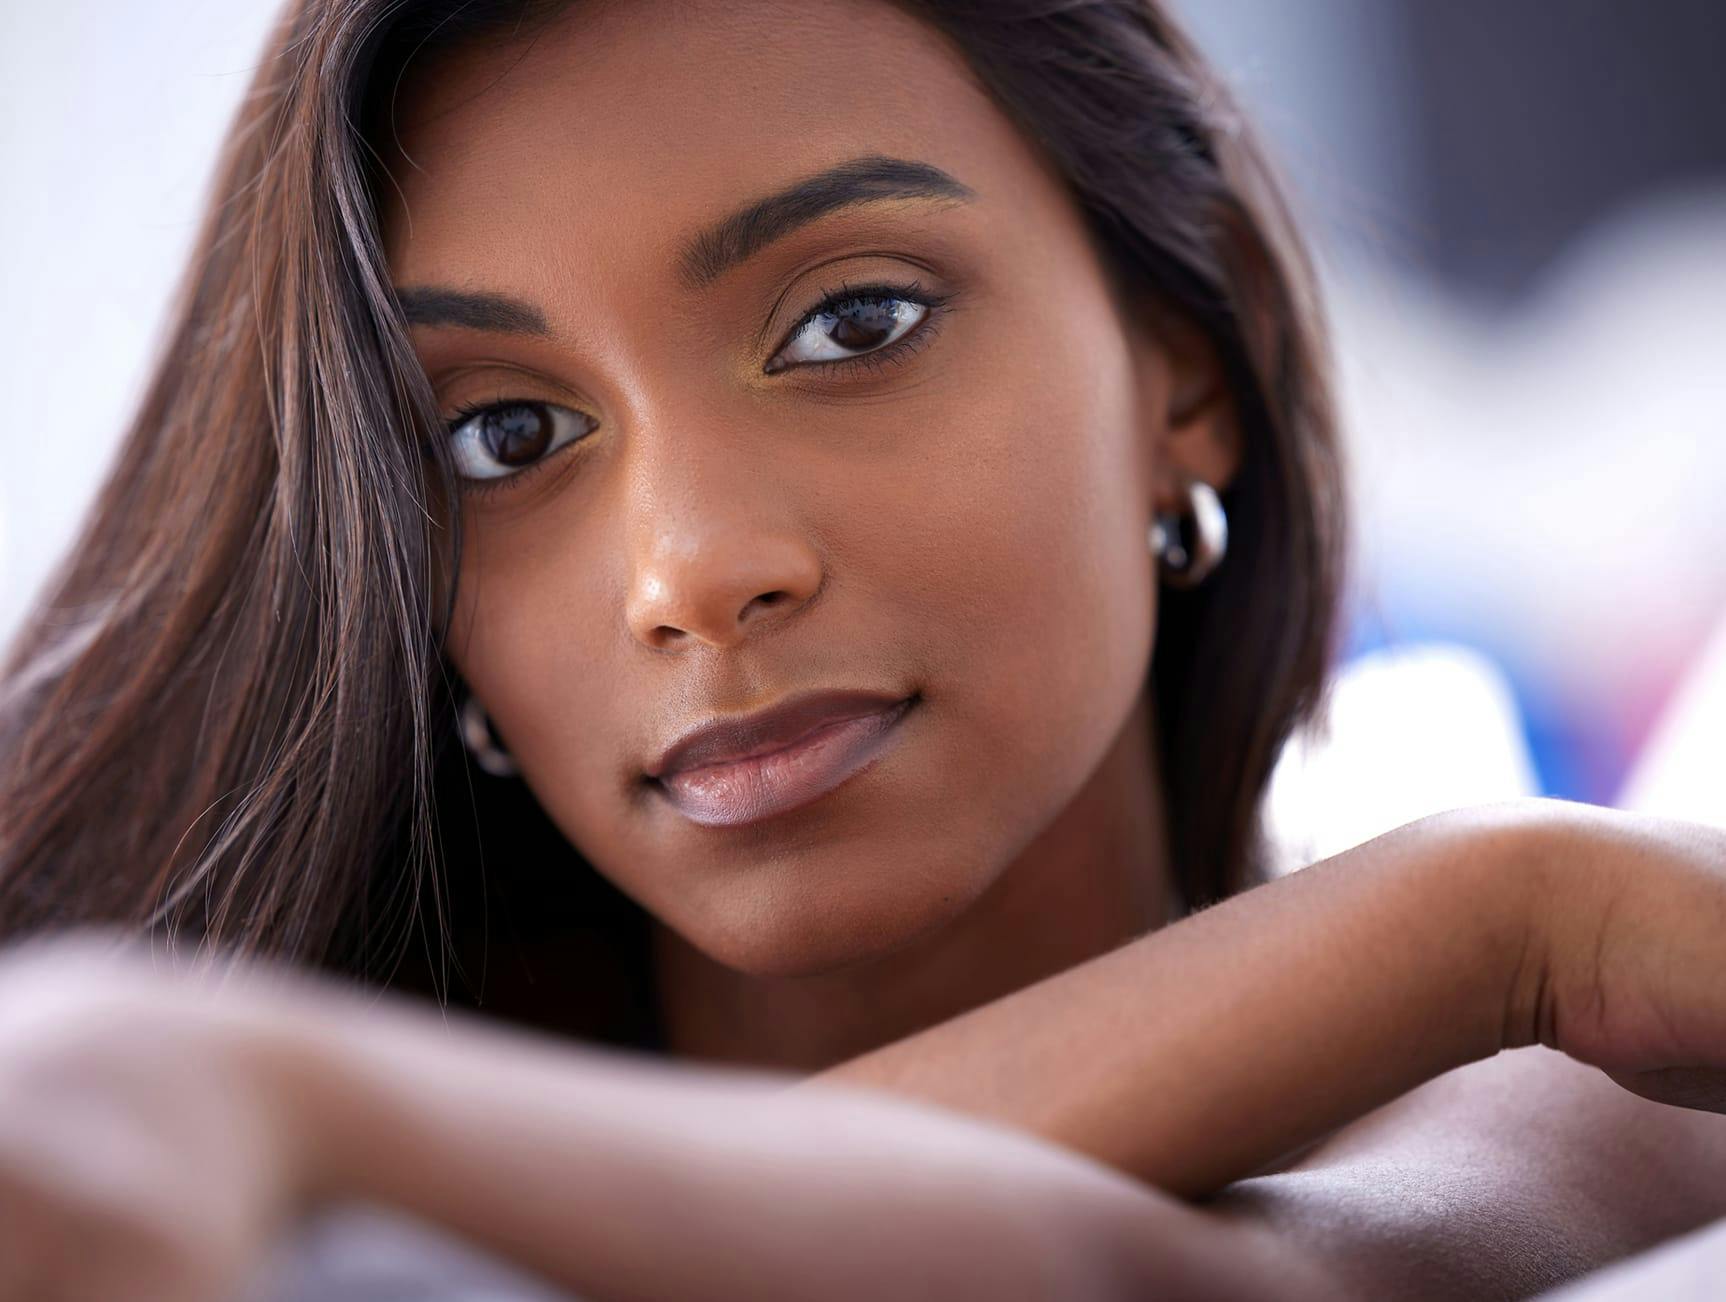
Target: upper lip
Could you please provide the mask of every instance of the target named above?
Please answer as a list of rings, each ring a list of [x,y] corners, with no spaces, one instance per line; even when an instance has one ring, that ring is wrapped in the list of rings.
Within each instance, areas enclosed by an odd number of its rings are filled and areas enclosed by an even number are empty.
[[[719,718],[684,732],[646,770],[647,777],[658,778],[693,767],[735,761],[783,749],[825,724],[876,713],[908,698],[894,693],[855,690],[849,691],[817,691],[798,695],[754,714]]]

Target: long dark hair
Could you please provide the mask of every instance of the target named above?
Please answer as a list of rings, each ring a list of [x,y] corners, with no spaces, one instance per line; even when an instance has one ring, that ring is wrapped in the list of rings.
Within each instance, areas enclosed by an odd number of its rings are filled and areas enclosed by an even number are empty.
[[[281,19],[224,149],[206,218],[146,397],[84,526],[0,664],[0,939],[86,921],[114,923],[243,953],[264,953],[380,981],[410,969],[443,991],[463,936],[489,913],[523,952],[555,934],[560,964],[594,986],[592,1035],[628,1041],[648,1004],[645,913],[587,866],[521,785],[472,771],[457,736],[453,674],[440,644],[439,568],[452,597],[461,548],[457,486],[427,387],[384,272],[375,199],[388,180],[379,161],[395,91],[414,57],[549,18],[564,5],[534,0],[296,0]],[[1313,712],[1332,653],[1344,540],[1342,479],[1309,267],[1268,170],[1223,87],[1154,0],[900,0],[958,45],[980,82],[1067,179],[1120,294],[1198,325],[1226,365],[1245,437],[1244,462],[1223,498],[1232,525],[1228,559],[1198,589],[1164,592],[1152,674],[1175,870],[1189,908],[1251,885],[1261,875],[1260,797],[1283,740]]]

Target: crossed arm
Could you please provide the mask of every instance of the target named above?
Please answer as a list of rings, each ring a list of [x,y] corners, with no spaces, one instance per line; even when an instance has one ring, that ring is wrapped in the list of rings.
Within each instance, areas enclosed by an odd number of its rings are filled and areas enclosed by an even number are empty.
[[[692,1271],[666,1293],[725,1297],[706,1263],[730,1244],[752,1294],[771,1276],[832,1297],[839,1279],[866,1293],[914,1265],[930,1279],[1007,1296],[1117,1297],[1154,1279],[1169,1296],[1525,1295],[1726,1214],[1726,1118],[1640,1100],[1595,1071],[1545,1047],[1499,1053],[1536,1037],[1525,921],[1550,889],[1551,824],[1503,808],[1423,821],[1166,928],[1098,959],[788,1088],[765,1075],[729,1093],[695,1077],[587,1074],[575,1105],[561,1046],[534,1070],[477,1059],[482,1078],[403,1068],[415,1050],[406,1040],[380,1080],[354,1097],[391,1100],[393,1118],[364,1122],[363,1133],[401,1136],[404,1098],[427,1107],[420,1142],[468,1163],[476,1182],[510,1168],[506,1152],[549,1183],[540,1191],[414,1208],[565,1281],[587,1280],[608,1253],[621,1280],[647,1260]],[[346,1181],[411,1209],[427,1185],[402,1152],[413,1140],[350,1165]],[[832,1090],[835,1084],[926,1103],[1011,1130],[957,1130]],[[475,1129],[461,1103],[507,1080],[527,1094]],[[606,1228],[592,1243],[573,1243],[563,1185],[584,1202],[573,1220]],[[1023,1132],[1074,1154],[1020,1145]],[[664,1256],[668,1236],[688,1255]]]
[[[1058,977],[826,1073],[1010,1123],[1131,1174],[1151,1187],[1198,1200],[1208,1225],[1251,1226],[1275,1238],[1279,1271],[1306,1262],[1320,1281],[1316,1297],[1525,1296],[1726,1215],[1726,1117],[1640,1099],[1599,1071],[1552,1049],[1528,920],[1561,912],[1586,879],[1569,860],[1633,848],[1592,842],[1587,808],[1536,800],[1426,819],[1222,905]],[[1656,921],[1628,914],[1620,920],[1657,951]],[[1282,1297],[1299,1296],[1294,1284],[1273,1273],[1262,1284]],[[1705,946],[1726,914],[1709,894],[1717,922],[1698,929]],[[1713,838],[1702,862],[1726,869]]]
[[[1155,1288],[1164,1297],[1519,1296],[1726,1214],[1726,1118],[1646,1102],[1551,1049],[1497,1050],[1539,1038],[1541,993],[1520,927],[1550,848],[1539,821],[1483,815],[1425,821],[1227,902],[985,1007],[795,1085],[771,1074],[666,1066],[462,1019],[451,1035],[427,1009],[393,1006],[384,1016],[332,1017],[327,995],[289,1000],[226,1041],[236,1070],[279,1098],[305,1197],[371,1199],[423,1217],[590,1297],[990,1296],[1115,1301]]]
[[[729,1302],[986,1297],[1018,1302],[1127,1302],[1152,1278],[1168,1298],[1256,1297],[1275,1268],[1276,1239],[1248,1221],[1228,1224],[1087,1160],[1004,1127],[844,1085],[788,1097],[784,1078],[745,1071],[664,1066],[476,1026],[447,1038],[418,1010],[363,1041],[314,1052],[297,1054],[301,1098],[317,1108],[317,1168],[327,1193],[399,1207],[591,1299],[658,1298]]]

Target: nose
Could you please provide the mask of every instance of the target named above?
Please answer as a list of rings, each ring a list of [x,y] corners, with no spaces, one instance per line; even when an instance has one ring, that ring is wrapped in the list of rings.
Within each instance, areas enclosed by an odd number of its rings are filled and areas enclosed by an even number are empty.
[[[699,642],[726,648],[784,621],[808,604],[823,584],[824,560],[806,529],[798,525],[786,487],[733,443],[730,457],[703,456],[685,441],[681,449],[644,455],[632,483],[631,544],[632,563],[625,616],[633,637],[657,651]]]

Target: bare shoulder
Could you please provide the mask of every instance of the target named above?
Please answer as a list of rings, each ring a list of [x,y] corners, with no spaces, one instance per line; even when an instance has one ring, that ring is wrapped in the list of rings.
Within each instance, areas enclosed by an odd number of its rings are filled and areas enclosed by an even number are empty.
[[[1625,1092],[1601,1073],[1552,1050],[1536,1047],[1507,1052],[1443,1075],[1336,1132],[1278,1171],[1235,1183],[1210,1204],[1219,1217],[1257,1222],[1345,1274],[1367,1294],[1394,1286],[1401,1297],[1526,1296],[1726,1216],[1726,1116],[1664,1106]]]

